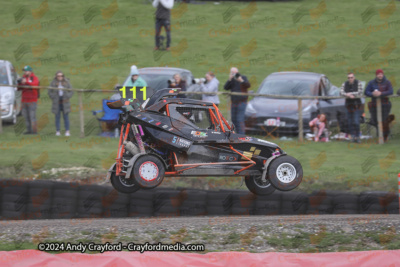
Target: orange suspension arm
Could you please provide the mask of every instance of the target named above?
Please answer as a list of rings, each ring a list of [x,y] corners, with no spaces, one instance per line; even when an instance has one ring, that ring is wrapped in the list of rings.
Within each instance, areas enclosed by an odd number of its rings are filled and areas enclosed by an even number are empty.
[[[211,108],[209,108],[209,110],[211,117],[212,122],[214,125],[219,124],[218,121],[218,120],[213,112]]]
[[[219,112],[217,112],[218,117],[219,121],[219,123],[223,132],[225,133],[225,131],[224,127],[222,123],[221,117]],[[218,111],[218,107],[213,103],[213,105],[216,111]]]
[[[235,174],[237,174],[255,165],[256,163],[249,158],[245,156],[245,155],[241,153],[236,150],[230,145],[231,150],[235,151],[237,153],[242,156],[246,159],[250,161],[251,163],[252,161],[252,164],[239,170],[234,173]]]

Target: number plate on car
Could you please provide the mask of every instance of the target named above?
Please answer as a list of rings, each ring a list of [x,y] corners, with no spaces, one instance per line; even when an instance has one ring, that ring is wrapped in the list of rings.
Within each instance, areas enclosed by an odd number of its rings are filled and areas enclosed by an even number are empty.
[[[268,119],[263,123],[267,126],[276,126],[277,124],[277,120],[275,119]]]

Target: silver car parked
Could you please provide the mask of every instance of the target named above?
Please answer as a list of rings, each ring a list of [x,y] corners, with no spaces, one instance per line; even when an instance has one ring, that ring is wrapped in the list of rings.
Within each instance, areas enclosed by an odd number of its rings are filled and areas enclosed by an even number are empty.
[[[19,77],[15,69],[12,64],[8,61],[4,60],[0,60],[0,106],[2,122],[16,124],[17,118],[21,111],[21,91],[18,91],[16,87],[12,87],[17,85],[17,81]]]

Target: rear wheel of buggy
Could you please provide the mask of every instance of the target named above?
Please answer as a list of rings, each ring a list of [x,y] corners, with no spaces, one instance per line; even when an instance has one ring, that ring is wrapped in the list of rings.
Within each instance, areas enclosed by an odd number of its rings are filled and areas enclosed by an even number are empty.
[[[135,183],[139,185],[143,189],[151,189],[156,187],[161,184],[164,178],[165,170],[164,164],[162,163],[160,159],[155,156],[151,155],[144,155],[136,160],[133,167],[133,176],[135,180]]]
[[[110,180],[112,185],[118,192],[125,193],[133,193],[137,191],[142,188],[135,182],[135,181],[133,177],[129,178],[128,179],[123,176],[116,176],[115,169],[114,167],[114,171],[111,173]]]
[[[268,168],[268,173],[267,171],[268,178],[272,185],[277,189],[281,191],[289,191],[294,189],[301,183],[303,176],[303,170],[301,165],[298,160],[288,155],[284,155],[277,158],[273,160],[270,164]]]
[[[261,176],[261,175],[257,176],[246,176],[245,179],[245,183],[247,187],[253,194],[260,195],[269,195],[273,193],[276,189],[273,187],[268,179],[264,182],[262,181]]]

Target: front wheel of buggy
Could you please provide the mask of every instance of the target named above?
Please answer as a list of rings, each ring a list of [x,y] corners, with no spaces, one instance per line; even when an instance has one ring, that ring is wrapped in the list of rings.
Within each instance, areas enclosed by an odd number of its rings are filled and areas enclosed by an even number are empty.
[[[133,177],[127,179],[123,176],[116,176],[115,171],[111,173],[111,175],[110,180],[112,185],[118,192],[123,193],[127,193],[127,194],[136,192],[137,191],[141,188],[140,187],[135,181]]]
[[[284,155],[277,158],[273,160],[270,164],[268,168],[268,173],[267,171],[268,178],[272,185],[277,189],[281,191],[289,191],[294,189],[301,183],[303,176],[303,170],[301,165],[298,160],[288,155]]]
[[[133,167],[133,174],[135,181],[141,188],[146,189],[151,189],[156,187],[161,184],[164,178],[165,170],[164,164],[162,163],[160,159],[155,156],[151,155],[144,155],[136,160]]]
[[[253,194],[260,195],[269,195],[273,193],[276,189],[272,186],[268,179],[264,182],[262,180],[260,175],[258,176],[246,176],[245,179],[245,183],[247,187]]]

